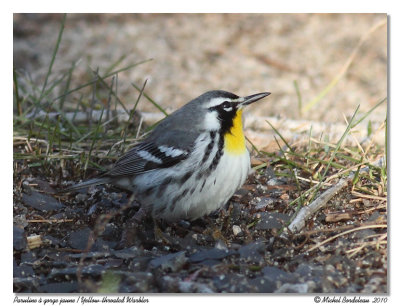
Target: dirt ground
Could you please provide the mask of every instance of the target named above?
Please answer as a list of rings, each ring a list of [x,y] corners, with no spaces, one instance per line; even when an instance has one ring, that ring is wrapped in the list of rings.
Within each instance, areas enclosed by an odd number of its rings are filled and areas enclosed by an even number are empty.
[[[207,90],[222,89],[243,95],[266,91],[272,92],[271,99],[263,104],[251,109],[251,114],[262,116],[276,116],[294,119],[299,118],[297,93],[293,82],[297,81],[303,105],[314,98],[338,75],[361,38],[376,24],[386,19],[386,14],[154,14],[98,15],[72,14],[67,17],[66,26],[58,55],[53,70],[68,70],[72,62],[76,62],[72,83],[79,86],[81,77],[88,72],[88,67],[104,71],[124,55],[125,57],[119,67],[148,59],[153,60],[119,75],[119,94],[128,106],[135,102],[138,93],[131,85],[131,81],[140,86],[148,79],[147,90],[156,101],[168,110],[173,110]],[[387,36],[386,25],[368,35],[358,51],[347,73],[319,104],[303,115],[303,119],[330,122],[343,121],[343,114],[350,117],[359,103],[361,112],[365,112],[386,96],[387,88]],[[32,15],[14,15],[14,66],[26,70],[35,81],[43,79],[49,64],[58,33],[61,15]],[[371,118],[381,122],[386,116],[386,107],[382,106]],[[141,103],[140,110],[155,111],[151,104]]]

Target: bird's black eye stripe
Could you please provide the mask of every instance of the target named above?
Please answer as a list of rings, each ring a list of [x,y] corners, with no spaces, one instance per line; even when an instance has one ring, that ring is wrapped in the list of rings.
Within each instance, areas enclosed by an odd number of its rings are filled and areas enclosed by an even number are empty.
[[[236,107],[236,106],[230,102],[228,101],[224,101],[224,102],[218,105],[214,106],[208,109],[211,111],[215,110],[220,111],[227,111],[229,112],[237,108]]]

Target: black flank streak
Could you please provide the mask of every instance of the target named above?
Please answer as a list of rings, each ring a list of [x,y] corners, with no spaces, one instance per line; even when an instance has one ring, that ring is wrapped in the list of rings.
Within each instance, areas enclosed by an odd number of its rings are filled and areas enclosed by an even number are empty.
[[[211,140],[206,149],[202,160],[201,164],[204,164],[208,158],[213,148],[215,140],[216,132],[211,130],[210,135]]]
[[[205,185],[206,181],[206,180],[205,178],[201,187],[200,191],[201,193]]]
[[[211,131],[210,134],[210,136],[211,140],[206,149],[202,160],[201,164],[205,164],[211,153],[213,149],[215,141],[216,133],[215,131]],[[199,172],[196,177],[197,180],[200,180],[203,176],[208,175],[210,174],[210,170],[208,169],[205,171]]]
[[[193,171],[190,171],[186,173],[180,180],[180,184],[182,184],[186,182],[193,174]]]
[[[185,189],[182,193],[181,196],[184,197],[189,191],[189,189]]]
[[[213,171],[217,166],[219,162],[223,152],[224,140],[223,135],[220,135],[219,141],[218,144],[218,150],[215,155],[213,160],[209,168],[209,172]]]
[[[178,195],[173,199],[171,204],[169,208],[170,212],[172,212],[174,210],[175,206],[175,205],[178,201],[182,199],[183,195],[184,194],[180,194]]]

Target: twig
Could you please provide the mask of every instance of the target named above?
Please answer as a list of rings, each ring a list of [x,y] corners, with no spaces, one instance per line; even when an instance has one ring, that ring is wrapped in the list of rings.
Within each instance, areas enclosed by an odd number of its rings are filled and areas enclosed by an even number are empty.
[[[310,218],[313,214],[321,208],[338,192],[344,188],[347,187],[348,183],[352,181],[354,174],[350,174],[347,178],[340,179],[338,183],[327,190],[310,204],[302,208],[288,227],[291,232],[297,232],[301,230],[305,226],[306,220]]]
[[[326,205],[329,200],[337,193],[341,190],[348,186],[349,182],[350,184],[353,179],[355,174],[353,171],[348,177],[340,179],[338,183],[334,185],[323,193],[316,199],[312,203],[302,208],[288,227],[290,231],[295,233],[300,231],[305,226],[306,222],[313,214]],[[369,172],[369,167],[365,167],[359,172]],[[381,163],[381,158],[375,162],[372,164],[377,164]],[[379,199],[382,200],[382,198]]]
[[[53,219],[55,220],[48,219],[41,219],[37,220],[33,219],[31,220],[27,220],[28,223],[46,223],[51,224],[58,223],[71,222],[75,220],[71,219]]]
[[[386,197],[382,197],[371,195],[367,195],[354,191],[353,190],[352,195],[362,198],[374,200],[383,201],[385,201],[386,203],[387,199]]]

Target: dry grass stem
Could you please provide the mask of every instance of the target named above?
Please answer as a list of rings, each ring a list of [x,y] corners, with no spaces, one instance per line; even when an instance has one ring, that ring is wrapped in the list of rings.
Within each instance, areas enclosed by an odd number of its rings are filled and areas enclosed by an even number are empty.
[[[310,252],[318,248],[319,248],[325,244],[341,236],[343,236],[353,232],[366,229],[379,228],[387,228],[387,225],[385,224],[377,224],[373,225],[370,225],[362,226],[352,229],[346,231],[342,233],[340,233],[323,241],[308,249],[307,252]]]

